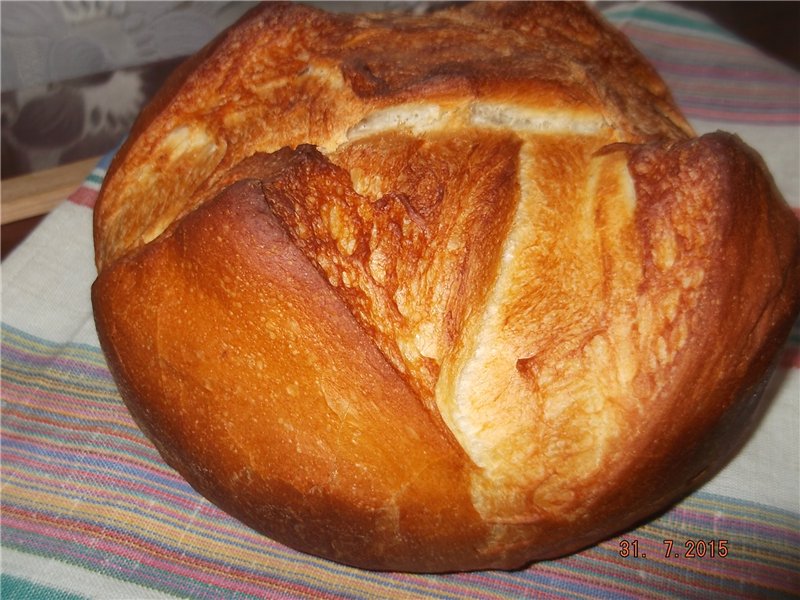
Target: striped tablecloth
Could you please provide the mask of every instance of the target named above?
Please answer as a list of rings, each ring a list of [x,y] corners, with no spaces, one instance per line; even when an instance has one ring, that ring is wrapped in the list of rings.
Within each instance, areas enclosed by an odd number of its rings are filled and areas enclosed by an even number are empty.
[[[773,400],[756,433],[728,467],[700,491],[651,522],[579,554],[516,571],[428,576],[364,572],[293,552],[254,533],[206,502],[162,462],[154,449],[133,424],[121,402],[98,346],[88,295],[94,272],[91,238],[91,209],[107,166],[107,159],[3,264],[2,371],[2,598],[237,598],[260,597],[383,598],[493,598],[790,597],[800,592],[800,330],[796,327],[768,393]],[[800,204],[800,74],[760,53],[691,10],[668,4],[638,3],[612,6],[606,13],[654,63],[671,86],[678,101],[699,132],[721,129],[735,132],[762,153],[786,199],[797,209]]]

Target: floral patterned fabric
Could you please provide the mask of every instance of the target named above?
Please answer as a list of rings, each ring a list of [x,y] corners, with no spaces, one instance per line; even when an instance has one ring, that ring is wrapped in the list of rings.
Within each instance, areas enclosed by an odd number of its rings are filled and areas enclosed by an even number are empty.
[[[0,6],[2,31],[2,178],[11,177],[106,153],[115,147],[128,130],[143,106],[179,62],[196,51],[257,3],[252,1],[133,2],[100,0],[89,2],[59,0],[52,2],[3,2]],[[427,8],[428,2],[324,2],[326,9],[343,11],[366,10],[420,11]]]

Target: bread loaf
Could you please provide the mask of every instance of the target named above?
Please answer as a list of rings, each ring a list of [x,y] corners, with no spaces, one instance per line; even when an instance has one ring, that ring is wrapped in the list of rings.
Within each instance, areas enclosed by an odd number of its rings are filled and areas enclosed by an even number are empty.
[[[800,227],[757,155],[730,133],[696,136],[673,102],[662,80],[625,38],[582,4],[546,3],[463,4],[424,15],[334,15],[297,4],[268,4],[257,8],[183,66],[144,112],[108,171],[95,212],[96,279],[92,299],[99,337],[118,387],[133,417],[170,465],[212,502],[253,528],[296,549],[363,568],[431,572],[514,567],[580,550],[653,515],[706,481],[745,439],[756,420],[766,377],[800,307]]]

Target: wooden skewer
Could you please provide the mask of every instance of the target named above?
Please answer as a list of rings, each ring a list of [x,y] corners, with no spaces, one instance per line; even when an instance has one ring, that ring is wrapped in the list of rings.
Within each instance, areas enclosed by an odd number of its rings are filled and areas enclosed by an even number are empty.
[[[4,180],[0,184],[0,198],[1,202],[0,219],[2,225],[47,213],[77,189],[100,160],[100,157],[93,157],[72,163]]]

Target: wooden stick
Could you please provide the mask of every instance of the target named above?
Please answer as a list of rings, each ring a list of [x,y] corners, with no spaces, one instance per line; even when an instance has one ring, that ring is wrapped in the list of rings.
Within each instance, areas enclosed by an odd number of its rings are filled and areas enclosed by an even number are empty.
[[[1,204],[0,221],[4,224],[47,213],[77,189],[100,160],[99,156],[5,180],[0,183],[0,196]]]

